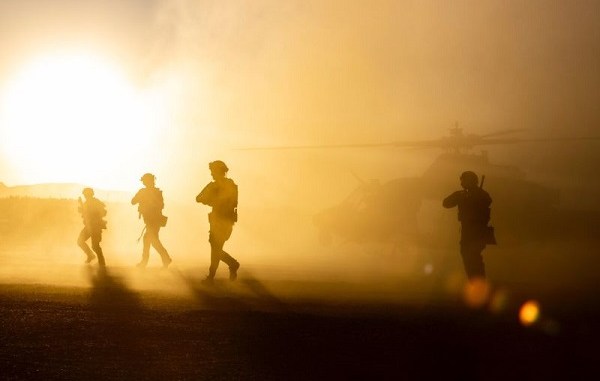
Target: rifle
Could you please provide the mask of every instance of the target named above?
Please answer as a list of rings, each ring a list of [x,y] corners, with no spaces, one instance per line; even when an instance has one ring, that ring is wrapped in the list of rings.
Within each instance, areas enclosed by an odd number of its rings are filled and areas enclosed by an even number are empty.
[[[485,175],[482,175],[481,182],[479,187],[481,188],[479,189],[483,189],[483,185],[485,180]]]

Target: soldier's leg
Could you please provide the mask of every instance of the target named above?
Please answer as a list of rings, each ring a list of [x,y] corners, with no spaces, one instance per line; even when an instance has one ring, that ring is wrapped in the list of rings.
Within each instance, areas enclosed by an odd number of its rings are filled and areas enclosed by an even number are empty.
[[[236,280],[237,278],[237,270],[238,270],[240,266],[239,262],[232,257],[226,252],[222,250],[221,251],[221,260],[227,264],[229,266],[230,280]]]
[[[91,236],[87,229],[83,228],[80,233],[77,242],[78,246],[82,249],[87,256],[87,258],[86,263],[90,263],[95,257],[94,253],[92,251],[86,242],[90,237]]]
[[[220,260],[227,264],[229,268],[230,276],[230,280],[235,280],[237,277],[237,271],[240,266],[239,262],[233,258],[233,257],[223,250],[224,243],[229,239],[232,233],[232,225],[226,222],[218,225],[217,233],[218,241],[223,243],[220,246]]]
[[[209,235],[209,240],[211,247],[211,260],[208,277],[210,279],[214,278],[222,256],[222,250],[224,243],[224,241],[218,237],[218,235],[211,231]]]
[[[239,266],[239,265],[238,261],[226,252],[225,251],[221,249],[221,255],[220,260],[227,264],[230,267],[235,266]]]
[[[152,231],[153,233],[151,237],[151,244],[159,254],[161,257],[162,262],[164,267],[167,267],[172,261],[166,249],[161,242],[159,238],[159,233],[160,227],[153,227]]]
[[[478,242],[468,242],[461,244],[461,254],[466,274],[469,280],[473,280],[477,278],[485,278],[485,268],[483,260],[481,253],[485,247],[485,245]]]
[[[95,233],[91,235],[92,243],[92,248],[96,254],[98,258],[98,264],[101,266],[105,266],[105,258],[104,258],[102,249],[100,245],[101,239],[101,232],[93,232]]]
[[[230,268],[235,267],[239,267],[239,263],[231,256],[223,250],[224,243],[231,237],[232,231],[232,225],[227,222],[223,222],[217,225],[216,225],[214,229],[219,241],[222,241],[221,250],[221,261],[227,264]]]
[[[141,268],[146,267],[149,257],[149,253],[150,249],[151,241],[152,240],[149,226],[146,226],[146,230],[143,237],[143,247],[142,258],[140,263],[136,266]]]

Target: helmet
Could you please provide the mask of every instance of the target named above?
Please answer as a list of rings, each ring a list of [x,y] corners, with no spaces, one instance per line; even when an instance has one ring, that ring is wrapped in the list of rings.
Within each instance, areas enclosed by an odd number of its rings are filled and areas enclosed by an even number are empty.
[[[466,171],[461,174],[460,179],[464,182],[468,184],[472,184],[477,185],[479,182],[478,177],[474,172],[470,171]]]
[[[143,182],[149,181],[155,181],[155,176],[153,174],[149,173],[146,173],[139,179]]]
[[[224,173],[228,172],[229,169],[228,168],[224,162],[220,160],[217,160],[209,163],[209,168],[212,172],[212,170],[218,171]]]
[[[82,190],[82,194],[86,197],[90,197],[94,195],[94,190],[91,188],[87,187]]]

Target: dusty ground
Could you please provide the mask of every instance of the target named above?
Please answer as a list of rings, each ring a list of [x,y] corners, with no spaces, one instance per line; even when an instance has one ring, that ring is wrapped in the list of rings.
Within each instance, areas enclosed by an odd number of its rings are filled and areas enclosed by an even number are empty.
[[[224,280],[208,287],[199,278],[175,270],[165,271],[151,270],[141,275],[134,270],[114,269],[103,275],[87,269],[87,285],[55,285],[11,282],[0,284],[0,380],[38,379],[49,380],[162,380],[400,379],[495,380],[520,379],[582,379],[599,357],[599,307],[597,296],[580,291],[544,292],[507,285],[508,295],[501,308],[491,309],[491,299],[475,309],[467,306],[459,294],[441,292],[428,280],[407,280],[383,284],[364,284],[316,281],[257,280],[247,273],[234,285]],[[545,308],[541,319],[527,328],[518,322],[519,305],[533,297]]]

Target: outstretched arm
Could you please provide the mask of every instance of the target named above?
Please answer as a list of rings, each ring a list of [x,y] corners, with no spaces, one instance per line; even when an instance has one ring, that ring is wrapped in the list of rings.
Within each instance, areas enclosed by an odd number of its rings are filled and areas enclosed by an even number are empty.
[[[457,206],[460,201],[464,196],[464,191],[457,191],[446,197],[443,201],[443,207],[447,208],[451,208]]]

